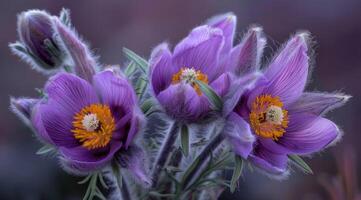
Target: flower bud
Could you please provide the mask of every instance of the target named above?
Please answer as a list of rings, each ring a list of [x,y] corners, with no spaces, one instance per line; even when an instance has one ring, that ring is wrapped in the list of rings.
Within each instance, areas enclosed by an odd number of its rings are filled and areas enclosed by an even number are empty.
[[[18,32],[20,41],[25,48],[27,53],[32,61],[42,69],[49,70],[54,69],[58,67],[62,64],[64,56],[59,46],[54,38],[54,32],[52,26],[52,17],[47,12],[38,10],[32,10],[21,13],[18,18]]]

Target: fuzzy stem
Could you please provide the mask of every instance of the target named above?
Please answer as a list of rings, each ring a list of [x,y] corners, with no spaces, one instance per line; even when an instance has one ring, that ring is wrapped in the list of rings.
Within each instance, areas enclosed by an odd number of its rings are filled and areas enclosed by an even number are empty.
[[[179,130],[179,126],[178,122],[174,122],[160,150],[156,159],[155,164],[153,168],[152,175],[152,179],[153,183],[152,184],[152,188],[156,187],[160,174],[161,171],[165,165],[170,153],[171,153],[172,147],[174,144],[177,138]]]
[[[195,160],[199,160],[198,161],[193,169],[187,176],[183,178],[183,189],[185,189],[191,181],[194,176],[201,168],[201,167],[214,150],[222,143],[224,139],[223,128],[222,129],[208,144],[202,151]]]
[[[123,178],[121,187],[118,189],[120,189],[123,200],[130,200],[132,199],[129,191],[127,181]]]

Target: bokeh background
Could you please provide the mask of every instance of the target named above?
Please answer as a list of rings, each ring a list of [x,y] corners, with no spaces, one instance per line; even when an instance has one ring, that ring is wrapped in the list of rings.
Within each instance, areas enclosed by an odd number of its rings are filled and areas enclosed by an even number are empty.
[[[125,46],[147,58],[152,48],[164,40],[174,44],[181,39],[195,26],[200,24],[213,15],[231,11],[238,15],[237,40],[252,23],[262,25],[268,37],[268,45],[265,58],[269,58],[276,49],[294,33],[299,30],[307,30],[311,32],[315,42],[314,47],[316,51],[315,64],[309,88],[310,90],[327,91],[341,91],[353,96],[350,102],[342,108],[331,113],[327,116],[340,125],[345,134],[342,141],[336,146],[329,149],[306,160],[314,170],[315,175],[305,175],[299,172],[292,172],[292,176],[287,180],[282,181],[272,180],[256,172],[246,174],[240,183],[238,191],[232,195],[226,191],[220,199],[271,200],[325,200],[331,198],[320,182],[321,177],[338,175],[335,155],[340,156],[345,147],[352,147],[356,157],[346,153],[341,157],[355,162],[361,151],[360,113],[361,109],[361,0],[269,0],[265,1],[243,0],[181,0],[108,0],[67,1],[63,0],[52,1],[38,0],[1,0],[0,5],[0,153],[0,199],[24,199],[28,200],[49,199],[80,199],[85,190],[85,186],[79,186],[76,182],[80,180],[63,172],[54,158],[48,158],[34,155],[40,145],[32,135],[30,129],[21,123],[9,110],[9,96],[36,96],[35,88],[41,88],[45,81],[45,77],[34,71],[10,53],[7,44],[16,40],[16,13],[29,9],[45,9],[57,15],[63,6],[72,10],[72,23],[89,43],[96,54],[100,56],[100,62],[108,64],[121,64],[125,62],[120,49]],[[350,175],[360,180],[361,173]],[[360,160],[356,171],[360,171],[361,165]]]

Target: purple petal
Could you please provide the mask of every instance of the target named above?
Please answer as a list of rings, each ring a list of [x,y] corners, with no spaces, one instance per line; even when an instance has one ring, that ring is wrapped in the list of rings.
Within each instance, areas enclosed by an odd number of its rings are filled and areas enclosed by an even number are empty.
[[[66,26],[61,22],[58,19],[54,18],[54,28],[58,34],[61,41],[64,47],[68,52],[72,59],[74,63],[74,67],[76,74],[88,81],[91,82],[92,78],[95,73],[95,69],[97,65],[95,60],[92,56],[88,48],[81,40],[73,30]]]
[[[225,41],[221,54],[225,54],[229,52],[231,49],[233,45],[233,43],[236,27],[237,21],[237,17],[232,13],[228,13],[224,14],[213,17],[207,21],[207,24],[215,28],[218,28],[222,30],[223,31],[223,35],[225,39]]]
[[[10,101],[10,107],[13,112],[21,119],[27,124],[29,124],[33,108],[38,101],[39,103],[39,99],[25,98],[11,98]]]
[[[229,60],[229,71],[234,71],[237,75],[246,74],[258,70],[260,64],[261,58],[266,41],[265,37],[263,36],[263,32],[261,27],[252,27],[243,38],[241,43],[232,49],[231,54]]]
[[[232,83],[230,86],[229,91],[224,98],[223,115],[226,116],[236,107],[240,100],[243,93],[248,90],[252,89],[257,81],[262,76],[261,74],[256,72],[257,73],[250,73],[240,78],[231,76]]]
[[[129,170],[130,173],[138,180],[142,183],[147,186],[151,186],[151,181],[146,168],[147,167],[144,153],[142,149],[134,145],[131,145],[127,150],[123,150],[118,153],[117,156],[117,160],[121,166]]]
[[[93,78],[93,83],[94,87],[99,95],[102,102],[103,103],[110,106],[113,115],[116,115],[116,118],[121,117],[127,113],[132,111],[134,106],[137,102],[135,92],[131,86],[126,79],[114,73],[110,70],[106,70],[96,74]]]
[[[98,103],[98,99],[94,90],[90,84],[84,80],[74,75],[65,73],[62,73],[51,78],[45,87],[45,91],[48,95],[48,101],[39,103],[36,110],[33,120],[34,126],[39,128],[38,132],[42,132],[40,125],[42,123],[47,134],[55,144],[59,146],[74,147],[78,145],[78,141],[73,137],[73,133],[71,132],[74,115],[82,109],[82,108],[94,103]],[[40,118],[42,122],[39,122]]]
[[[308,93],[303,93],[301,97],[289,108],[289,112],[305,112],[310,113],[316,115],[321,115],[335,108],[339,107],[343,105],[347,102],[350,97],[351,96],[341,94],[333,93],[320,93],[306,92]]]
[[[210,105],[207,99],[204,95],[199,96],[191,86],[183,83],[178,83],[180,84],[175,84],[171,85],[165,90],[160,93],[157,97],[158,100],[162,106],[170,116],[174,118],[179,120],[192,121],[199,119],[207,113],[210,109]]]
[[[255,148],[253,153],[249,155],[248,159],[252,164],[265,171],[272,174],[281,175],[285,174],[287,168],[287,164],[288,158],[286,154],[279,154],[273,153],[269,151],[261,145],[257,145]]]
[[[89,150],[81,146],[73,148],[64,148],[62,147],[59,149],[61,162],[65,169],[66,170],[72,173],[80,173],[89,172],[93,171],[98,170],[104,167],[113,159],[114,155],[122,146],[120,142],[116,142],[112,141],[108,147],[102,151],[96,150]]]
[[[174,51],[173,58],[173,64],[179,68],[183,67],[194,68],[208,75],[209,81],[214,81],[215,75],[219,73],[218,66],[218,60],[221,48],[222,48],[224,38],[221,30],[212,28],[208,26],[201,26],[192,30],[192,32],[176,46]]]
[[[172,55],[168,48],[168,45],[165,43],[163,43],[159,45],[152,51],[151,57],[149,62],[150,68],[151,74],[150,72],[151,85],[153,90],[156,95],[161,91],[162,91],[168,87],[171,83],[173,75],[179,71],[181,67],[179,66],[173,66],[172,63]]]
[[[336,139],[340,133],[340,132],[336,125],[331,121],[327,119],[313,115],[305,113],[301,114],[300,113],[290,114],[289,119],[290,122],[285,134],[279,139],[278,143],[291,151],[295,154],[310,154],[322,150]]]
[[[33,113],[31,116],[31,122],[35,130],[35,134],[39,140],[44,141],[42,142],[48,143],[54,145],[54,143],[50,137],[44,126],[42,116],[40,112],[39,114],[39,107],[42,105],[39,101],[39,103],[35,105],[33,109]]]
[[[242,157],[246,159],[252,150],[253,144],[255,140],[255,138],[251,132],[249,124],[244,120],[237,114],[232,112],[227,119],[227,121],[224,132],[228,140],[231,144],[234,152]]]
[[[143,125],[142,121],[144,121],[144,117],[141,111],[139,110],[137,110],[133,112],[133,116],[131,122],[129,131],[127,137],[125,145],[125,148],[129,148],[128,147],[132,142],[135,136],[139,131],[141,127],[142,123]]]
[[[224,73],[211,83],[210,85],[219,96],[221,97],[225,96],[228,92],[231,84],[231,77],[229,73]]]
[[[300,97],[303,91],[306,84],[308,72],[308,64],[307,45],[306,41],[308,36],[306,33],[301,33],[290,39],[282,51],[274,59],[265,72],[265,77],[270,81],[268,87],[263,91],[265,94],[269,94],[280,97],[285,105],[289,105]]]

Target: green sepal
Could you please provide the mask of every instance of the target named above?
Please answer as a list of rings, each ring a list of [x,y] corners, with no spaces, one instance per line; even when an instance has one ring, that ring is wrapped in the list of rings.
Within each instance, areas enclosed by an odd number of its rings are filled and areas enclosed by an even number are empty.
[[[208,99],[212,106],[214,110],[218,111],[222,111],[223,106],[223,102],[221,98],[217,94],[209,85],[202,82],[203,81],[196,80],[196,83],[199,87],[202,92]]]
[[[189,154],[190,145],[189,144],[189,129],[187,125],[183,124],[181,128],[181,149],[184,156],[187,157]]]
[[[231,179],[230,188],[231,193],[233,193],[235,191],[237,184],[237,183],[239,179],[242,174],[243,168],[243,161],[241,157],[237,156],[235,156],[235,166],[233,172],[233,174]]]
[[[312,170],[308,165],[300,156],[296,155],[288,155],[289,161],[290,159],[292,163],[303,171],[304,173],[309,174],[313,174],[313,171]]]

